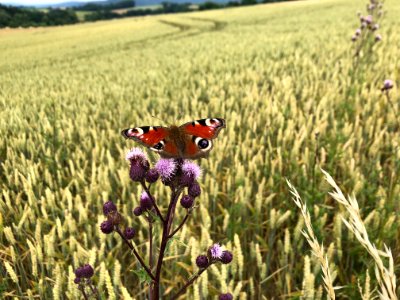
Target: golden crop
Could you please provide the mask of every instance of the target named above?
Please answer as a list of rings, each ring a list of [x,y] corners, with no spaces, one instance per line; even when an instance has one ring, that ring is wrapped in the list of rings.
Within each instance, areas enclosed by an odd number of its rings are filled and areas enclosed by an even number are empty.
[[[398,229],[400,206],[400,143],[398,121],[400,109],[397,87],[390,91],[395,106],[390,107],[380,89],[385,78],[399,82],[400,76],[400,4],[395,0],[385,1],[386,16],[380,30],[384,40],[375,46],[370,58],[355,70],[351,35],[358,24],[356,12],[364,9],[365,2],[352,3],[346,0],[309,0],[193,13],[135,18],[51,28],[0,30],[0,278],[0,299],[77,299],[81,295],[73,282],[75,267],[87,262],[95,266],[95,280],[105,299],[146,299],[146,288],[132,271],[139,266],[120,239],[102,234],[98,228],[103,219],[102,203],[111,198],[129,218],[126,222],[138,229],[137,245],[143,255],[147,252],[147,231],[143,220],[133,217],[132,210],[137,204],[141,190],[130,181],[124,154],[135,143],[123,139],[119,131],[130,126],[164,125],[208,117],[224,117],[228,126],[219,136],[209,158],[200,162],[204,172],[199,206],[166,255],[165,298],[195,271],[194,259],[214,242],[221,242],[234,252],[233,264],[214,267],[189,290],[186,299],[213,299],[221,292],[230,292],[238,299],[320,299],[325,296],[319,258],[314,256],[301,233],[305,223],[291,198],[286,178],[291,181],[307,204],[317,239],[325,245],[325,254],[336,271],[331,276],[335,286],[345,286],[335,291],[337,299],[361,299],[357,281],[363,288],[364,299],[372,299],[372,291],[378,284],[373,268],[374,262],[353,233],[340,222],[349,213],[327,194],[331,190],[319,168],[329,172],[346,194],[355,193],[370,240],[380,249],[387,245],[394,255],[394,272],[399,274],[400,235]],[[160,189],[154,192],[157,199],[163,199],[167,191]]]

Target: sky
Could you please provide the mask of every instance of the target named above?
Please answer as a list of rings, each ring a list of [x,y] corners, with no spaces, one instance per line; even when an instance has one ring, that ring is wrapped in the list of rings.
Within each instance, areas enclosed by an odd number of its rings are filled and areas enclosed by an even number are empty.
[[[0,0],[0,3],[11,3],[27,5],[32,5],[51,4],[67,2],[72,2],[70,1],[77,2],[85,2],[98,1],[96,0]]]

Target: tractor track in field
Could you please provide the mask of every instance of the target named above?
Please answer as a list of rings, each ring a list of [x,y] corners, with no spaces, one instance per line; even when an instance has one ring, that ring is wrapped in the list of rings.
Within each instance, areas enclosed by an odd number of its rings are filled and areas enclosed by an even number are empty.
[[[204,28],[204,27],[189,25],[187,24],[162,20],[160,22],[180,29],[182,34],[182,32],[187,32],[187,33],[183,35],[178,35],[177,33],[176,37],[172,38],[172,40],[177,40],[195,36],[210,32],[219,31],[223,30],[227,25],[228,24],[227,22],[219,21],[213,19],[205,18],[191,17],[187,17],[186,19],[203,22],[212,23],[212,25],[213,26]],[[191,30],[195,30],[191,32],[190,33]]]
[[[208,18],[191,17],[187,17],[188,20],[211,23],[209,27],[199,26],[174,21],[159,19],[158,22],[178,29],[180,30],[144,39],[122,43],[118,45],[106,45],[72,54],[62,58],[49,58],[46,63],[51,65],[59,63],[69,63],[67,58],[72,57],[75,59],[86,59],[96,55],[113,51],[127,51],[139,45],[143,48],[154,42],[162,40],[179,40],[200,35],[206,33],[220,31],[224,29],[228,24],[227,22],[220,21]],[[6,68],[0,67],[0,74],[5,73],[10,70]],[[25,69],[30,67],[23,63],[23,65],[15,65],[14,68],[21,66]],[[32,68],[38,67],[36,61],[31,67]]]
[[[227,22],[224,22],[206,18],[189,17],[187,19],[204,22],[208,22],[213,24],[213,26],[209,28],[203,28],[199,26],[189,25],[189,24],[173,21],[160,19],[158,22],[175,28],[179,29],[179,31],[161,35],[146,39],[136,41],[128,42],[124,44],[124,50],[128,50],[132,46],[139,44],[143,46],[148,43],[156,41],[165,39],[172,40],[176,40],[195,36],[209,32],[218,31],[223,30],[227,26]]]

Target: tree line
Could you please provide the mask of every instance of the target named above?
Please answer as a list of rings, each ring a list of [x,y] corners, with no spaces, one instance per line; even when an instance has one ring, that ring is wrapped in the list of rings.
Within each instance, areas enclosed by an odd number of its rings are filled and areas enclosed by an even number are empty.
[[[246,0],[232,1],[223,4],[210,1],[200,4],[196,7],[189,3],[184,3],[162,2],[161,6],[153,9],[149,8],[145,9],[129,9],[135,6],[135,2],[131,0],[122,0],[122,1],[106,4],[88,3],[79,7],[64,9],[54,9],[50,8],[44,11],[37,9],[8,6],[0,4],[0,28],[9,27],[27,27],[50,26],[73,24],[78,23],[83,21],[87,22],[139,16],[186,12],[201,10],[207,10],[250,5],[261,3],[256,0]],[[84,20],[78,20],[77,11],[83,11],[87,12],[84,17]],[[275,2],[279,2],[276,0],[262,0],[262,3]],[[127,10],[123,12],[115,12],[116,9],[124,9],[125,7]]]
[[[0,4],[0,28],[5,27],[19,27],[42,26],[51,26],[72,24],[80,22],[75,12],[71,9],[49,9],[47,12],[36,9],[19,8],[11,6],[7,6]]]

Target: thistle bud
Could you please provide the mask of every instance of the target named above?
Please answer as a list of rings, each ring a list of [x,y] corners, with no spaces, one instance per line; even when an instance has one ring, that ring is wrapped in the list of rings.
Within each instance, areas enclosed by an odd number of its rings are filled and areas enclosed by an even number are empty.
[[[140,216],[143,212],[142,208],[139,206],[137,207],[133,210],[133,212],[135,216]]]
[[[199,255],[196,259],[196,264],[199,268],[203,269],[207,267],[209,262],[207,256],[203,255]]]
[[[233,254],[229,251],[223,251],[220,260],[223,264],[229,264],[233,259]]]
[[[188,190],[188,194],[194,198],[198,197],[201,193],[201,189],[199,184],[195,181],[194,183],[189,186]]]
[[[224,294],[220,294],[219,296],[219,300],[231,300],[233,299],[233,295],[231,293],[228,293]]]
[[[81,277],[87,278],[91,278],[94,274],[94,270],[91,265],[87,264],[86,264],[82,267],[83,269],[83,276]]]
[[[112,232],[113,232],[114,228],[114,227],[111,221],[107,220],[103,222],[102,222],[100,226],[101,231],[106,234],[108,234]]]
[[[159,177],[159,174],[156,169],[151,169],[147,172],[146,177],[146,181],[150,183],[153,183],[157,181]]]
[[[194,201],[193,197],[192,197],[188,195],[184,195],[181,199],[180,204],[181,202],[182,207],[186,208],[187,209],[191,208],[193,205]]]
[[[84,272],[83,267],[78,267],[74,272],[76,277],[79,278],[85,277],[83,276]]]
[[[131,227],[127,227],[126,229],[125,227],[124,233],[124,237],[129,240],[132,239],[134,238],[132,237],[134,237],[136,233],[134,229]]]
[[[147,193],[146,191],[143,191],[140,198],[140,206],[142,210],[143,211],[150,210],[153,206],[152,201],[150,197]]]
[[[108,201],[103,204],[103,212],[105,216],[106,214],[106,217],[109,213],[117,211],[117,208],[115,204],[111,201]]]

